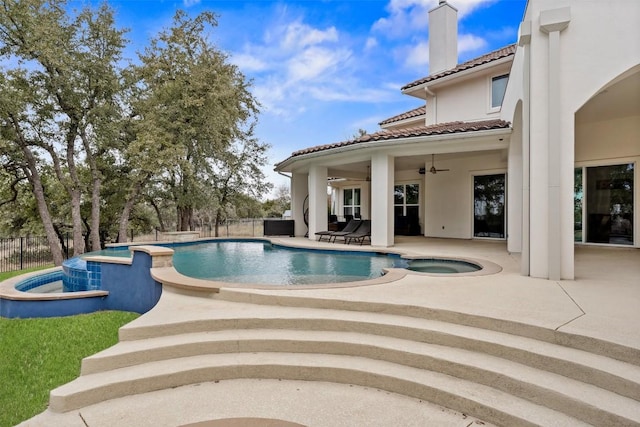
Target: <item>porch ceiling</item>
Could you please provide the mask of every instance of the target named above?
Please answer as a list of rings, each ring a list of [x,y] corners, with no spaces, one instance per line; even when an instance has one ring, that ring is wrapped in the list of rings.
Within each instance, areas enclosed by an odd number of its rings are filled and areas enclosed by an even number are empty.
[[[592,98],[581,108],[576,113],[576,124],[609,120],[622,117],[640,116],[640,70],[604,88]]]
[[[362,180],[366,180],[370,173],[370,160],[337,165],[328,169],[328,176],[332,178],[351,180],[355,181]],[[394,158],[394,167],[396,171],[416,171],[427,166],[427,170],[431,162],[431,154],[426,154],[422,155],[402,156]],[[460,160],[473,157],[481,152],[444,153],[437,154],[435,163],[452,160]],[[488,150],[481,153],[498,152],[503,150]]]

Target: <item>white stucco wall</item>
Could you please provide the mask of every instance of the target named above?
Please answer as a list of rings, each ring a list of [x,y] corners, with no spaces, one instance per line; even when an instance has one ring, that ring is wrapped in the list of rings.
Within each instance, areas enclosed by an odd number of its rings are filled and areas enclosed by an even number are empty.
[[[531,230],[530,253],[530,274],[536,277],[549,277],[550,272],[560,269],[562,278],[573,278],[573,171],[576,161],[606,159],[613,156],[633,155],[634,141],[629,137],[619,138],[610,145],[612,127],[602,124],[594,124],[576,128],[574,121],[576,111],[614,79],[640,63],[640,28],[637,21],[640,16],[640,2],[621,0],[612,1],[530,0],[524,20],[531,24],[531,38],[527,48],[530,52],[530,71],[531,93],[529,104],[530,117],[526,117],[530,131],[530,224]],[[564,7],[569,7],[569,25],[559,34],[557,58],[550,57],[551,35],[541,29],[541,13],[547,19]],[[510,84],[507,101],[503,106],[503,117],[510,115],[504,109],[513,107],[517,99],[524,97],[524,88]],[[550,182],[553,172],[549,168],[553,161],[559,161],[559,182]],[[626,118],[614,133],[625,129],[632,134],[635,130]],[[558,76],[558,88],[550,88],[550,75]],[[559,246],[552,224],[559,225]],[[550,135],[558,135],[558,141],[550,145]],[[557,128],[550,127],[550,120],[558,120]],[[558,111],[550,115],[550,104]],[[559,203],[554,202],[554,194],[559,194]],[[576,148],[574,159],[574,141],[578,141]],[[558,152],[550,157],[550,149]],[[558,258],[553,254],[559,247]],[[604,133],[610,134],[604,139]]]
[[[455,238],[468,239],[473,237],[473,176],[507,172],[507,165],[506,158],[503,152],[492,152],[474,156],[470,155],[451,160],[438,162],[438,168],[451,170],[447,172],[429,173],[425,174],[424,209],[424,234],[428,237]]]
[[[427,124],[452,122],[453,121],[473,121],[500,118],[500,109],[491,109],[491,78],[509,73],[510,64],[502,64],[480,73],[475,73],[473,77],[456,79],[444,84],[435,84],[431,89],[436,96],[436,100],[429,98],[427,102]],[[437,111],[433,111],[435,105]]]

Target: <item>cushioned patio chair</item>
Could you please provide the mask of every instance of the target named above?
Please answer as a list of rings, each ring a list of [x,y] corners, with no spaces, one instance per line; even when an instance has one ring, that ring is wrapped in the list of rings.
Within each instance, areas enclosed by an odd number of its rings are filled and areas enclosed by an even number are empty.
[[[356,231],[362,222],[361,220],[351,219],[347,224],[342,231],[324,231],[316,232],[315,235],[318,236],[318,241],[322,241],[323,237],[327,237],[329,243],[333,237],[334,242],[336,236],[343,236],[344,234],[348,234],[352,232]]]
[[[354,232],[348,234],[344,236],[345,244],[349,244],[353,241],[359,242],[361,246],[365,239],[369,238],[369,243],[371,243],[371,220],[363,220],[363,221],[359,228]]]

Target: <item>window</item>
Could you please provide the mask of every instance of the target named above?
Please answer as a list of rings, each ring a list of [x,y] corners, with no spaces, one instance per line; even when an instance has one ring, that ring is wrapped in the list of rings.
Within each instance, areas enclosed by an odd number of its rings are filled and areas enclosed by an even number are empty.
[[[495,175],[474,176],[474,237],[501,238],[505,237],[505,174],[497,174]]]
[[[583,185],[583,168],[576,168],[574,171],[574,242],[583,242],[583,203],[584,196]]]
[[[575,236],[575,241],[581,242],[626,245],[633,245],[634,241],[633,231],[634,215],[634,163],[625,164],[579,168],[575,170],[574,200]]]
[[[419,221],[419,184],[413,184],[394,185],[394,234],[399,235],[418,235],[421,233]]]
[[[498,77],[493,77],[491,83],[491,109],[499,109],[502,105],[504,97],[509,76],[508,74],[497,76]]]
[[[419,184],[404,184],[394,186],[394,217],[405,216],[415,218],[419,218]]]
[[[348,189],[344,189],[343,196],[344,194],[343,213],[345,218],[350,217],[361,218],[361,188],[350,188]]]

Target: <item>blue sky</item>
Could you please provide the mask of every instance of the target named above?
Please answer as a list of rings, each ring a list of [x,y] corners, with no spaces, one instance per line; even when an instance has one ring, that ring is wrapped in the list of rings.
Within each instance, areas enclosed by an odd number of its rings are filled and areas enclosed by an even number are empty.
[[[279,1],[264,0],[246,1],[181,0],[175,1],[143,0],[108,0],[116,12],[117,26],[128,28],[132,47],[126,54],[132,59],[159,30],[169,26],[176,9],[182,9],[194,16],[205,9],[217,13],[219,24],[210,36],[212,40],[248,78],[253,80],[253,93],[262,105],[256,137],[272,146],[269,154],[268,179],[276,185],[288,184],[288,179],[272,172],[274,163],[283,160],[296,150],[306,147],[351,139],[361,129],[371,132],[378,130],[379,121],[419,106],[419,100],[400,94],[400,87],[428,74],[428,11],[438,4],[438,0],[365,0],[335,1],[331,0]],[[459,12],[459,62],[464,61],[516,41],[518,27],[526,4],[526,0],[448,0]]]

